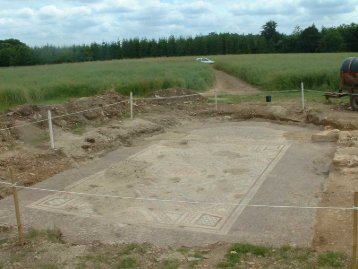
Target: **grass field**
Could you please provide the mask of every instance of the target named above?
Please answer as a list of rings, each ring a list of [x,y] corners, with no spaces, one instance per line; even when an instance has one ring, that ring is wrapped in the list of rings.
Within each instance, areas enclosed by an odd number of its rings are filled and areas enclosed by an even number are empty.
[[[210,66],[196,62],[193,57],[175,57],[173,58],[159,58],[131,60],[123,60],[66,64],[23,67],[0,68],[0,112],[12,106],[25,103],[47,103],[60,102],[72,97],[78,97],[94,95],[110,90],[114,90],[127,96],[131,90],[136,95],[144,95],[154,89],[164,89],[178,86],[200,91],[210,88],[213,84],[215,79],[214,74]],[[328,91],[337,91],[339,87],[339,71],[342,60],[352,55],[358,57],[358,53],[327,53],[325,54],[276,54],[215,56],[211,57],[216,61],[215,67],[257,86],[264,91],[291,90],[300,88],[300,83],[304,82],[306,89]],[[236,103],[249,101],[252,97],[224,97]],[[280,99],[284,100],[299,97],[296,93],[284,95],[275,94]],[[308,97],[312,95],[312,99],[321,99],[321,94],[311,93]]]
[[[133,91],[134,95],[143,95],[154,89],[162,89],[179,86],[199,91],[204,90],[213,85],[214,77],[212,70],[206,65],[200,64],[194,61],[192,57],[182,57],[180,58],[168,58],[146,59],[80,63],[36,66],[4,68],[0,68],[0,109],[3,110],[11,106],[25,103],[54,102],[63,100],[73,97],[89,96],[110,90],[114,90],[125,95],[129,95],[129,91]]]
[[[300,82],[304,82],[305,88],[314,90],[335,91],[339,89],[339,73],[340,67],[344,59],[348,57],[358,57],[358,53],[324,53],[320,54],[273,54],[251,55],[229,55],[212,57],[216,62],[216,68],[217,68],[242,79],[249,83],[257,86],[263,90],[285,90],[300,89]]]

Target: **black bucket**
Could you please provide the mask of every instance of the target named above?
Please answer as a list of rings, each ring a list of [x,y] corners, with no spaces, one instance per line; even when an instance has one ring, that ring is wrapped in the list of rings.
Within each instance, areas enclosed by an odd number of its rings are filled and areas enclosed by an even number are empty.
[[[266,96],[265,99],[266,97],[266,102],[271,102],[272,98],[272,96]]]

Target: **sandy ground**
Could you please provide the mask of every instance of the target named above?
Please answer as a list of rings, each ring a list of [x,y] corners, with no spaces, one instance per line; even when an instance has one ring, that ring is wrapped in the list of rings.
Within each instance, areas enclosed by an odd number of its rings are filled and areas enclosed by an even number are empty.
[[[214,88],[204,93],[203,92],[203,96],[213,96],[215,91],[219,94],[245,95],[250,94],[256,94],[261,92],[256,88],[251,85],[228,74],[222,71],[218,70],[214,70],[215,74],[216,80],[214,87]]]

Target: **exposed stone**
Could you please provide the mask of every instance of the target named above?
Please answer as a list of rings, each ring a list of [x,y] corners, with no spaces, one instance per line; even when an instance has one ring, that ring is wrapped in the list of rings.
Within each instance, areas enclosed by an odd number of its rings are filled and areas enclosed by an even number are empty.
[[[62,127],[60,128],[65,128],[67,126],[67,122],[65,120],[61,119],[59,122],[59,125]]]
[[[358,167],[358,157],[357,155],[341,154],[335,154],[333,161],[334,164],[339,167]]]
[[[90,147],[91,146],[87,144],[83,144],[82,146],[81,144],[81,148],[85,150],[88,150]]]
[[[91,143],[95,143],[95,138],[89,137],[87,139],[86,137],[86,142]]]
[[[308,111],[306,115],[306,118],[307,122],[313,123],[316,125],[320,125],[327,126],[327,125],[344,130],[351,130],[358,129],[358,120],[356,119],[352,120],[352,118],[338,118],[331,115],[332,116],[326,116],[326,114],[320,113],[318,113],[314,111]]]
[[[23,105],[25,106],[20,106],[18,110],[15,112],[21,116],[28,116],[33,114],[33,110],[34,111],[32,106],[30,105]]]
[[[95,111],[96,110],[92,111],[83,112],[85,113],[83,114],[85,118],[89,120],[93,120],[97,119],[100,115],[99,111]]]
[[[340,167],[347,167],[349,168],[354,167],[358,167],[358,147],[345,147],[343,148],[338,148],[334,157],[333,162],[335,166]]]
[[[324,130],[329,130],[336,129],[331,126],[329,124],[328,126],[324,126]]]
[[[341,131],[339,135],[338,145],[340,146],[347,147],[358,147],[358,131]]]
[[[339,132],[341,132],[337,129],[332,129],[334,130],[329,130],[323,131],[319,133],[313,134],[311,138],[312,141],[315,142],[335,142],[337,141],[339,137]]]

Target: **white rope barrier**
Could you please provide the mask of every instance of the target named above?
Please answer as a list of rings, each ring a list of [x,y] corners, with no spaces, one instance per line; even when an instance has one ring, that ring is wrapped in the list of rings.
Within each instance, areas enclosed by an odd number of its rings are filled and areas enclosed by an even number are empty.
[[[276,91],[266,91],[262,93],[280,93],[295,92],[299,92],[299,90],[280,90]]]
[[[101,106],[97,107],[69,113],[63,115],[59,115],[52,117],[52,121],[54,119],[63,118],[92,111],[102,109],[108,107],[117,105],[122,103],[126,103],[131,104],[130,99],[126,99],[121,101],[109,104],[105,104]],[[140,100],[159,100],[174,99],[190,97],[197,96],[202,96],[201,94],[197,93],[193,94],[177,96],[161,97],[162,96],[147,98],[132,98],[133,101]],[[44,119],[43,119],[23,124],[5,128],[1,128],[0,131],[8,131],[12,129],[24,127],[34,124],[40,123],[48,121],[48,118]],[[302,91],[300,90],[280,90],[278,91],[266,91],[261,93],[259,93],[263,95],[273,93],[287,93],[296,92],[298,93]],[[313,90],[304,89],[304,92],[313,92],[324,93],[323,91]]]
[[[105,104],[101,106],[97,107],[69,113],[62,115],[53,116],[51,120],[55,119],[67,117],[79,114],[96,110],[102,109],[106,107],[114,106],[123,103],[129,103],[131,99],[126,99],[121,101],[109,104]],[[133,101],[140,100],[157,100],[174,99],[190,97],[197,96],[202,96],[201,94],[197,93],[193,94],[177,96],[162,97],[160,96],[156,97],[144,98],[134,98],[133,96]],[[34,121],[28,123],[0,129],[0,131],[4,131],[28,126],[34,124],[40,123],[48,121],[48,118],[40,120]],[[277,91],[266,91],[259,94],[276,93],[300,92],[300,90],[281,90]],[[304,89],[305,92],[318,92],[323,94],[325,92],[314,90],[310,90]]]
[[[95,194],[91,193],[79,192],[60,190],[32,187],[21,186],[7,182],[0,182],[0,184],[6,185],[20,189],[24,189],[38,191],[65,194],[83,196],[91,197],[112,198],[120,199],[125,200],[150,201],[161,202],[173,203],[192,204],[219,205],[223,205],[240,206],[262,208],[279,208],[283,209],[287,208],[294,209],[321,209],[334,210],[345,211],[358,210],[358,208],[352,207],[347,207],[325,206],[327,207],[319,206],[308,206],[286,205],[280,205],[258,204],[236,203],[215,202],[203,201],[192,201],[169,199],[148,198],[142,197],[136,197],[124,196],[105,194]]]
[[[14,126],[6,128],[4,128],[0,129],[0,131],[4,131],[9,130],[16,128],[26,127],[27,126],[38,123],[48,121],[47,117],[46,119],[35,121],[24,124]]]
[[[99,107],[87,109],[85,110],[74,112],[62,115],[59,115],[51,118],[54,119],[61,118],[70,116],[80,114],[82,113],[96,110],[115,105],[122,103],[129,102],[129,99],[127,100],[128,99],[117,102],[109,104],[104,105]]]
[[[201,94],[191,94],[189,95],[173,96],[167,97],[163,97],[157,96],[159,97],[145,98],[134,98],[134,100],[155,100],[172,99],[182,98],[196,96],[201,96]]]
[[[55,119],[62,118],[79,114],[96,110],[101,109],[112,106],[117,105],[121,103],[129,103],[131,99],[127,99],[121,101],[109,104],[107,104],[97,107],[79,111],[74,112],[65,114],[63,115],[53,116],[51,120]],[[188,95],[176,96],[164,97],[144,98],[133,98],[134,102],[136,100],[156,100],[171,99],[175,99],[188,97],[197,96],[202,96],[199,94],[192,94]],[[28,126],[34,124],[48,121],[47,117],[46,119],[35,121],[20,125],[18,125],[6,128],[1,128],[0,131],[4,131]]]
[[[308,89],[304,89],[305,92],[315,92],[324,94],[326,91],[312,90]]]
[[[266,95],[272,93],[290,93],[295,92],[297,93],[301,91],[299,90],[279,90],[275,91],[261,91],[258,93],[250,93],[246,95],[238,95],[239,97],[242,96],[260,95]],[[225,92],[221,95],[225,95],[228,94],[228,95],[231,93],[225,93]]]

